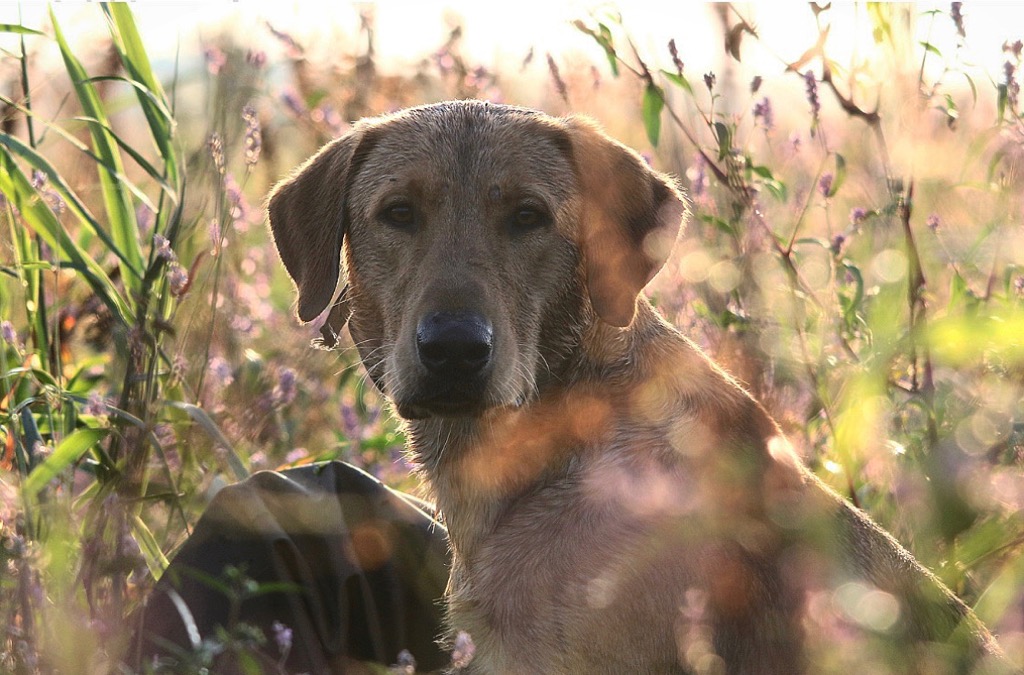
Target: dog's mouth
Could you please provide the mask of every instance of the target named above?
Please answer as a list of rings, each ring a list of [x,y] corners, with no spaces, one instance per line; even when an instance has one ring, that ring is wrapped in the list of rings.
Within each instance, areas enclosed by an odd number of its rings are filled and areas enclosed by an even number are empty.
[[[485,384],[479,381],[469,382],[455,381],[439,382],[432,378],[419,388],[419,392],[395,400],[395,406],[399,415],[406,419],[423,419],[431,417],[478,417],[493,405],[489,403]]]

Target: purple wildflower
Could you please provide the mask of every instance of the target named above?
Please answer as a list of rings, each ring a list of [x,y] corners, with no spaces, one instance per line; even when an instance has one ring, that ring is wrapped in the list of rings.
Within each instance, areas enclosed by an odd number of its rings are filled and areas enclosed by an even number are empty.
[[[261,69],[265,66],[267,59],[266,51],[258,50],[250,50],[247,51],[246,58],[247,63],[257,69]]]
[[[834,176],[830,171],[822,174],[819,180],[818,185],[819,190],[823,196],[827,198],[833,195],[832,187],[833,189]]]
[[[803,76],[805,81],[807,99],[810,104],[813,118],[815,125],[819,117],[821,106],[818,92],[817,81],[812,71],[808,69]]]
[[[303,447],[299,447],[288,452],[285,456],[285,463],[289,464],[293,464],[308,457],[309,453],[307,449]]]
[[[47,181],[47,175],[39,169],[33,169],[31,181],[32,187],[39,190],[45,186]]]
[[[90,393],[85,404],[82,408],[81,412],[85,415],[95,416],[97,417],[109,415],[109,407],[105,400],[99,393],[94,391]]]
[[[161,258],[169,262],[175,262],[177,259],[175,252],[172,250],[170,242],[167,238],[159,234],[155,234],[153,238],[153,243],[156,248],[156,255]]]
[[[1003,51],[1012,54],[1014,58],[1019,60],[1024,50],[1024,41],[1019,39],[1012,43],[1005,41],[1002,46]]]
[[[566,84],[562,78],[558,67],[554,59],[549,52],[546,57],[549,70],[552,80],[559,95],[566,104],[569,103],[567,87]]]
[[[1005,84],[1007,93],[1007,99],[1012,111],[1017,109],[1019,100],[1020,86],[1015,77],[1016,69],[1016,65],[1010,61],[1006,61],[1004,64]]]
[[[229,208],[229,214],[234,224],[235,228],[245,232],[246,227],[240,227],[248,212],[248,205],[245,200],[243,191],[231,173],[227,173],[224,178],[223,184]]]
[[[223,140],[218,132],[214,131],[208,136],[207,145],[211,158],[218,173],[223,176],[225,172],[225,158]]]
[[[416,661],[412,654],[407,650],[403,650],[399,652],[395,669],[400,673],[408,674],[410,675],[416,673]]]
[[[303,47],[290,35],[282,31],[277,30],[267,21],[266,26],[273,36],[286,46],[288,53],[291,58],[296,58],[302,55],[304,51]]]
[[[682,77],[684,66],[684,64],[679,57],[677,47],[674,39],[669,39],[668,47],[672,60],[674,66],[678,75]]]
[[[188,272],[183,266],[176,262],[171,262],[167,272],[167,278],[171,294],[175,296],[182,296],[189,289],[189,277]]]
[[[712,91],[716,82],[716,75],[712,72],[708,72],[703,76],[704,82],[708,90]]]
[[[703,155],[698,152],[694,164],[687,170],[686,174],[690,181],[690,192],[692,197],[696,199],[703,196],[706,192],[709,182],[707,171],[706,162]]]
[[[802,140],[798,132],[793,132],[790,136],[789,140],[789,144],[794,154],[799,153],[802,146]]]
[[[215,256],[220,254],[224,241],[224,239],[219,221],[216,217],[210,220],[209,229],[209,235],[212,246],[211,254]]]
[[[1014,279],[1013,286],[1014,290],[1019,296],[1024,296],[1024,276],[1018,276]]]
[[[208,370],[215,383],[222,387],[230,385],[234,380],[234,375],[232,367],[226,360],[219,356],[213,356],[208,363]]]
[[[850,218],[850,223],[855,226],[860,224],[866,219],[867,215],[867,210],[862,207],[856,207],[851,210],[849,218]]]
[[[227,63],[227,56],[222,50],[215,46],[211,46],[204,50],[204,58],[206,62],[208,72],[212,75],[217,75]]]
[[[452,655],[452,665],[456,668],[464,668],[468,666],[472,660],[475,654],[475,645],[469,633],[463,631],[459,631],[456,637],[455,643]]]
[[[446,75],[451,72],[455,65],[455,60],[450,51],[446,46],[433,54],[433,59],[441,75]]]
[[[298,390],[297,383],[297,374],[295,370],[286,367],[281,369],[278,375],[278,381],[273,390],[272,395],[272,399],[275,406],[281,406],[290,404],[295,398]]]
[[[933,213],[926,218],[926,225],[930,230],[935,231],[940,227],[940,219],[938,215]]]
[[[955,25],[958,35],[962,38],[966,38],[962,11],[962,2],[952,2],[951,5],[950,15]]]
[[[140,234],[144,235],[149,233],[153,226],[154,225],[155,219],[153,212],[149,207],[139,204],[136,208],[136,218]]]
[[[0,337],[5,342],[13,347],[17,351],[21,351],[21,345],[15,328],[14,327],[12,322],[8,320],[0,321]]]
[[[831,250],[833,254],[837,256],[840,255],[846,242],[846,237],[842,234],[838,234],[833,237],[830,246]]]
[[[297,117],[305,117],[308,111],[306,106],[295,90],[289,87],[283,90],[280,95],[280,99],[291,112]]]
[[[293,630],[280,622],[275,620],[271,627],[276,645],[283,656],[287,656],[292,646],[293,638]]]
[[[759,102],[754,105],[753,112],[755,120],[760,120],[766,130],[771,130],[774,126],[774,116],[771,102],[768,97],[764,97]]]
[[[317,123],[325,125],[333,136],[339,136],[344,133],[345,123],[340,113],[330,103],[324,102],[310,112],[311,120]]]
[[[252,167],[257,163],[261,151],[262,143],[261,129],[256,108],[248,103],[242,110],[242,116],[246,125],[246,130],[244,138],[244,154],[246,166]]]

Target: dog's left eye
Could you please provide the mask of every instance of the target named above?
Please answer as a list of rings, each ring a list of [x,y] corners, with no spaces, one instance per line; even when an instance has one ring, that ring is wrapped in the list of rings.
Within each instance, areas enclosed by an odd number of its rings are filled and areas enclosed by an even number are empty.
[[[383,211],[382,215],[385,221],[390,224],[397,227],[404,228],[413,225],[415,218],[414,210],[410,205],[403,203],[398,203],[387,208]]]
[[[537,208],[530,206],[524,206],[517,209],[513,217],[513,221],[516,227],[522,229],[533,229],[547,224],[548,220],[547,214],[543,211]]]

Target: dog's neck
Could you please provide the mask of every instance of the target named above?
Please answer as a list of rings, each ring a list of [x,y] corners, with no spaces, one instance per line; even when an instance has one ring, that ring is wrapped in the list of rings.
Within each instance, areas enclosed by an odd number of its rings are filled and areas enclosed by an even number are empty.
[[[666,416],[680,409],[680,399],[698,415],[710,414],[709,425],[734,424],[737,416],[751,414],[744,409],[754,402],[693,344],[664,322],[646,300],[640,300],[633,324],[622,330],[597,321],[589,322],[581,337],[578,362],[569,365],[568,386],[552,384],[525,406],[492,410],[478,418],[431,418],[409,422],[408,433],[413,453],[420,462],[447,525],[453,547],[459,556],[470,555],[484,538],[496,528],[504,512],[521,497],[557,483],[567,484],[577,481],[589,448],[609,444],[625,415],[630,417],[634,426],[639,415],[650,427],[661,429],[677,421]],[[703,392],[724,390],[734,393],[722,400],[705,400]],[[729,387],[709,386],[708,378],[729,380]],[[755,433],[771,432],[766,426]]]

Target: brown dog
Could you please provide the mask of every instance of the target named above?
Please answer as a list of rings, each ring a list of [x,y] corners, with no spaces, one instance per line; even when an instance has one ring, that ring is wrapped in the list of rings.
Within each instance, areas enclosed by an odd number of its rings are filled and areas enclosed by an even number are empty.
[[[772,419],[748,393],[656,314],[640,293],[665,261],[685,217],[685,202],[671,180],[649,169],[640,157],[581,118],[558,119],[524,109],[466,101],[426,106],[357,123],[349,134],[331,143],[274,190],[268,206],[275,243],[299,291],[298,317],[307,323],[331,307],[323,333],[328,348],[346,321],[370,376],[406,421],[408,436],[448,526],[453,558],[448,597],[452,630],[469,632],[478,649],[467,673],[827,673],[834,631],[864,647],[863,672],[975,672],[970,664],[999,664],[998,647],[966,606],[917,563],[896,541],[803,469]]]

